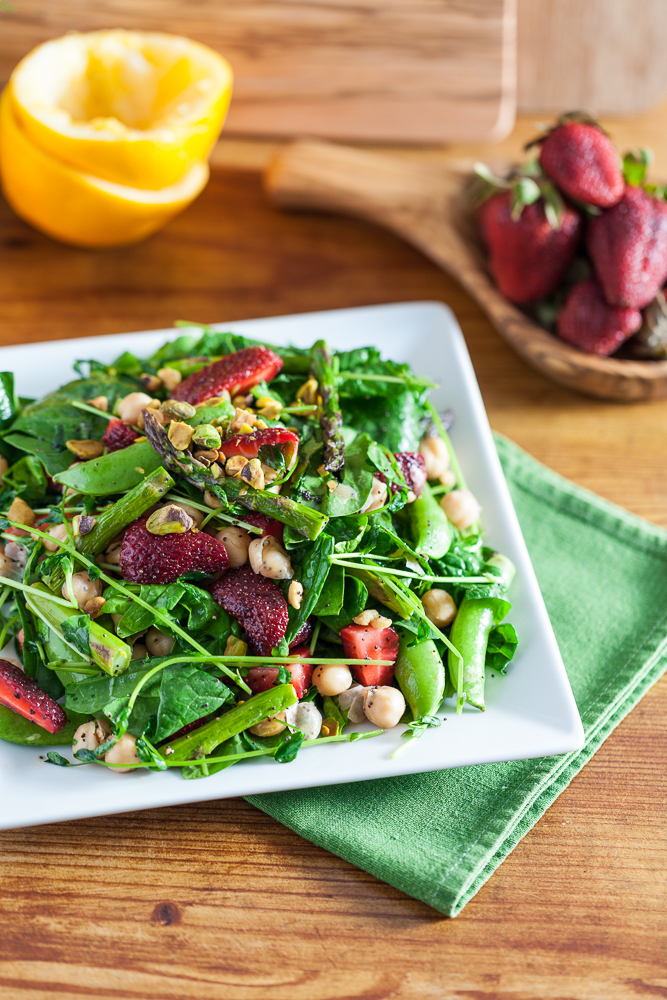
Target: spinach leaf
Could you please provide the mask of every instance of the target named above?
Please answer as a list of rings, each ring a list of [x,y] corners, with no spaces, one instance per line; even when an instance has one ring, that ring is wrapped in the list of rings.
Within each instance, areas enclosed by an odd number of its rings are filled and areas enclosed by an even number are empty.
[[[278,763],[288,763],[294,761],[305,740],[304,734],[300,732],[291,732],[288,736],[284,737],[274,755],[274,760]]]
[[[498,672],[504,674],[516,651],[518,641],[514,627],[507,622],[499,625],[490,632],[487,646],[485,666]]]
[[[15,391],[13,372],[0,372],[0,429],[6,428],[12,421],[18,412],[19,406]]]
[[[41,462],[34,456],[29,454],[22,457],[7,470],[3,477],[3,485],[10,487],[28,501],[40,499],[45,496],[48,490],[48,482]]]
[[[327,491],[323,506],[324,511],[329,517],[334,518],[359,512],[369,498],[373,483],[373,467],[368,459],[368,451],[374,443],[367,434],[360,434],[346,449],[345,463],[342,483],[347,492],[352,491],[350,496],[341,495],[335,491]]]
[[[140,598],[157,610],[165,612],[171,611],[178,603],[185,592],[184,587],[178,584],[163,585],[159,584],[142,585],[139,594]],[[120,638],[124,638],[144,629],[148,628],[156,622],[156,617],[151,611],[133,602],[124,613],[116,629],[116,633]]]
[[[398,391],[396,385],[391,385],[391,392],[385,396],[372,396],[356,399],[341,399],[341,407],[345,424],[353,426],[361,433],[365,433],[378,442],[394,452],[418,450],[428,416],[420,395],[408,390]]]
[[[303,585],[304,595],[299,609],[289,608],[290,619],[285,637],[285,641],[289,644],[296,636],[316,606],[329,572],[330,566],[330,558],[333,553],[334,543],[331,535],[321,534],[313,544],[301,561],[300,571],[297,577]]]
[[[148,697],[158,697],[158,706],[155,732],[150,735],[152,739],[159,741],[171,736],[184,726],[196,721],[215,711],[224,704],[235,701],[231,690],[220,680],[194,664],[174,664],[157,675],[155,684],[148,682]]]
[[[342,609],[344,597],[345,570],[342,566],[331,565],[318,599],[312,613],[316,615],[338,615]]]
[[[337,696],[334,698],[326,695],[323,700],[323,714],[324,718],[332,718],[338,723],[338,732],[342,733],[345,727],[348,723],[348,712],[341,709],[339,705]]]
[[[128,491],[138,485],[145,477],[162,465],[162,460],[147,441],[137,443],[67,469],[53,476],[57,482],[87,495],[104,496]],[[67,456],[72,457],[68,451]]]
[[[359,579],[346,575],[344,583],[344,593],[343,606],[337,615],[319,615],[320,620],[336,634],[343,628],[350,624],[354,618],[365,609],[368,598],[368,591],[365,585]]]

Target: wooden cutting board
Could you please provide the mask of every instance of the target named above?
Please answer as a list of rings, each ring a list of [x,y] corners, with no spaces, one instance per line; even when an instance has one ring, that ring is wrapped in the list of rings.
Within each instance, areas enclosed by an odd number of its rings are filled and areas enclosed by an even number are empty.
[[[441,143],[451,141],[490,141],[507,136],[515,120],[516,28],[515,0],[215,0],[98,0],[94,4],[73,0],[16,0],[10,12],[0,10],[0,82],[7,79],[14,65],[36,44],[74,29],[83,30],[116,27],[151,29],[187,35],[216,49],[230,60],[235,72],[235,89],[225,133],[277,137],[310,135],[356,141]]]

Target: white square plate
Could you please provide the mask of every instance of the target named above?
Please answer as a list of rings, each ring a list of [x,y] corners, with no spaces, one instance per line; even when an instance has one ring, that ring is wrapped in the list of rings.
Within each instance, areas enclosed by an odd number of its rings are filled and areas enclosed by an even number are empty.
[[[544,756],[578,750],[583,744],[583,729],[554,636],[502,472],[469,356],[459,327],[451,311],[442,304],[429,302],[388,305],[222,324],[218,326],[278,344],[305,346],[322,337],[340,350],[375,344],[387,358],[409,362],[417,373],[426,375],[441,386],[431,396],[438,409],[452,408],[456,414],[451,436],[469,486],[482,504],[487,542],[510,556],[518,570],[510,592],[512,621],[520,637],[519,652],[506,677],[489,684],[486,713],[467,710],[458,718],[451,703],[446,708],[447,724],[427,734],[393,762],[389,757],[399,743],[403,726],[363,743],[328,745],[304,751],[288,766],[257,759],[202,780],[185,781],[177,770],[160,773],[141,771],[120,775],[93,766],[67,770],[43,762],[44,748],[31,748],[0,742],[0,829],[188,802],[393,776],[488,762]],[[144,357],[183,331],[164,330],[8,347],[0,350],[0,369],[15,371],[19,395],[42,396],[72,378],[72,362],[82,357],[110,362],[125,349]]]

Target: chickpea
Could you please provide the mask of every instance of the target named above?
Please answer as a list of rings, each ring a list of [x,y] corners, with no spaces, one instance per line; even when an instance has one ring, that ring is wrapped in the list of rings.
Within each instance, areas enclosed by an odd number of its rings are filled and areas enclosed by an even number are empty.
[[[285,712],[283,711],[274,716],[261,721],[254,726],[250,727],[249,732],[260,737],[266,737],[276,735],[285,730],[286,726],[284,721],[285,717]]]
[[[475,523],[478,519],[482,508],[472,493],[466,489],[453,490],[443,496],[440,505],[450,521],[459,531],[464,531]]]
[[[73,598],[82,611],[87,601],[102,595],[102,584],[98,581],[91,581],[87,571],[81,571],[73,575],[71,583],[71,593],[67,585],[67,580],[62,587],[62,594],[65,599]]]
[[[316,667],[312,677],[312,681],[321,696],[336,696],[349,689],[352,684],[352,673],[346,665],[324,664]]]
[[[104,760],[110,764],[118,764],[127,765],[139,763],[139,759],[136,753],[136,741],[135,737],[129,734],[124,734],[116,743],[105,755]],[[124,773],[133,769],[128,767],[115,767],[108,769],[120,773]]]
[[[292,578],[293,572],[289,556],[274,536],[269,535],[254,539],[249,546],[248,553],[251,566],[254,572],[271,579],[279,580]]]
[[[387,498],[387,485],[375,476],[374,478],[370,496],[361,510],[362,513],[369,513],[379,509],[384,506]]]
[[[121,399],[117,405],[117,413],[119,418],[133,425],[138,426],[143,409],[147,408],[152,401],[152,397],[143,392],[132,392]]]
[[[311,702],[298,702],[285,710],[285,718],[288,725],[301,731],[307,740],[315,739],[319,736],[323,720],[323,716],[317,707]]]
[[[148,656],[148,650],[146,645],[142,642],[138,641],[134,643],[132,650],[131,660],[143,659]]]
[[[419,452],[424,456],[426,469],[427,479],[436,479],[440,480],[442,476],[447,474],[450,468],[450,456],[445,441],[439,436],[425,437],[421,442],[419,448]]]
[[[245,564],[248,560],[248,552],[251,541],[251,537],[245,529],[233,526],[229,526],[217,532],[215,536],[216,540],[224,547],[228,555],[231,568],[237,568]]]
[[[174,638],[160,631],[156,627],[152,626],[148,631],[145,637],[145,645],[151,656],[165,656],[171,653],[174,643]]]
[[[0,456],[0,483],[2,483],[4,475],[7,471],[9,467],[9,463],[4,457]]]
[[[7,579],[10,579],[15,576],[18,569],[19,569],[18,565],[4,555],[0,555],[0,577]]]
[[[48,534],[51,537],[60,541],[66,542],[68,537],[66,523],[61,523],[49,529]],[[53,552],[60,551],[61,546],[57,545],[56,542],[52,542],[46,539],[42,539],[43,546],[48,551]]]
[[[457,613],[457,607],[451,595],[445,590],[435,588],[428,591],[422,596],[421,600],[426,616],[436,627],[441,628],[450,624],[454,619]]]
[[[122,546],[122,541],[120,542],[113,542],[104,554],[103,561],[111,565],[119,565],[120,559],[120,554]]]
[[[369,687],[364,706],[364,713],[367,719],[380,728],[385,729],[392,728],[398,724],[405,711],[406,703],[402,693],[396,688],[388,686]]]
[[[73,737],[73,752],[75,753],[82,749],[87,749],[93,751],[104,742],[110,734],[108,727],[104,721],[96,719],[81,725],[76,730]]]

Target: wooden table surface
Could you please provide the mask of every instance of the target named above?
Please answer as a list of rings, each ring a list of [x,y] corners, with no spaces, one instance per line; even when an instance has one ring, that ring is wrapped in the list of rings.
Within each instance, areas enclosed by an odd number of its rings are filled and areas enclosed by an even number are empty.
[[[54,996],[85,1000],[269,1000],[376,1000],[394,998],[477,1000],[616,1000],[667,995],[667,676],[653,688],[456,920],[450,920],[291,833],[241,800],[212,802],[0,833],[0,997],[4,1000],[45,1000]],[[280,215],[264,201],[258,171],[273,148],[267,145],[226,140],[216,151],[211,183],[195,205],[154,238],[132,249],[91,253],[59,246],[25,226],[0,202],[0,344],[169,326],[175,318],[220,321],[403,300],[436,299],[452,306],[463,328],[492,425],[558,472],[667,528],[667,402],[627,407],[586,399],[547,382],[515,357],[466,294],[418,253],[371,225],[338,217]],[[667,104],[640,118],[611,125],[621,146],[652,145],[657,152],[657,173],[667,177]],[[530,121],[520,121],[512,137],[497,148],[398,152],[432,159],[473,154],[498,160],[515,153],[533,130]]]

